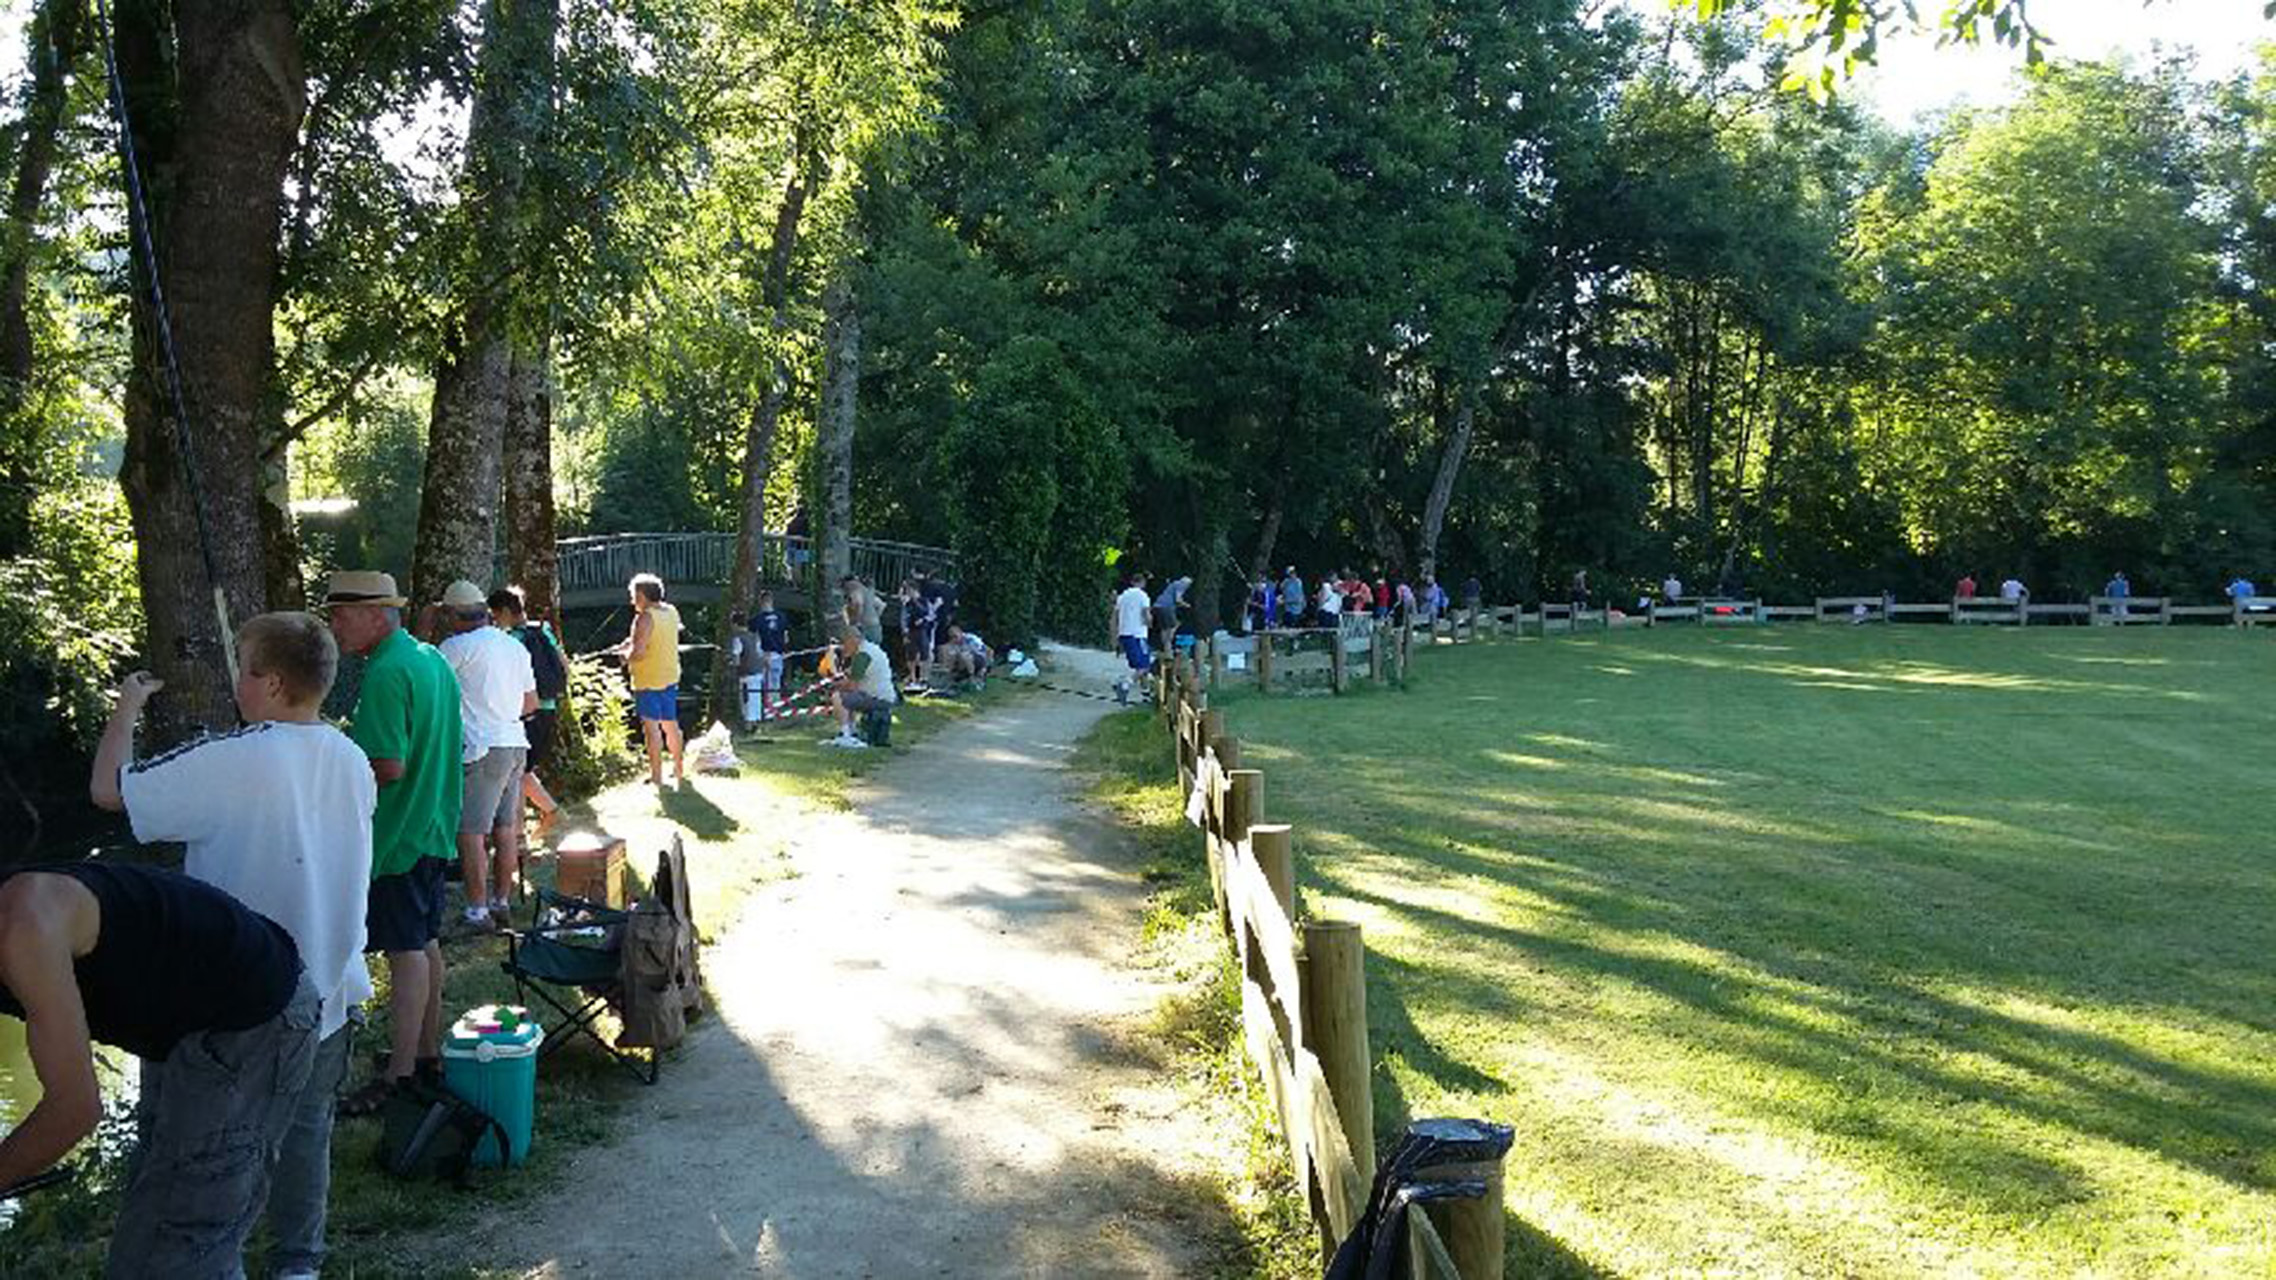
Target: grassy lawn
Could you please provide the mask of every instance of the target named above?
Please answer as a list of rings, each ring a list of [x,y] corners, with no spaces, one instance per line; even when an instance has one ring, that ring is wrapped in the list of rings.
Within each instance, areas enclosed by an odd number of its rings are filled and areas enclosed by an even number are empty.
[[[2220,630],[1791,628],[1672,631],[1462,647],[1418,655],[1413,689],[1330,698],[1220,697],[1251,766],[1265,770],[1267,817],[1295,823],[1306,908],[1367,927],[1378,1133],[1395,1134],[1410,1115],[1475,1114],[1516,1126],[1508,1180],[1513,1275],[2265,1275],[2276,1269],[2276,872],[2262,797],[2276,736],[2269,638]]]
[[[979,698],[909,702],[896,713],[892,749],[849,753],[818,746],[826,731],[819,720],[738,746],[744,768],[736,775],[692,775],[688,788],[661,794],[641,783],[626,783],[565,811],[560,833],[592,827],[626,838],[630,867],[644,877],[676,830],[686,837],[695,915],[707,941],[731,923],[751,891],[790,874],[783,835],[803,806],[843,807],[849,783],[931,733],[1007,697],[1024,696],[998,680]],[[377,1123],[342,1120],[335,1130],[327,1273],[372,1279],[479,1275],[486,1242],[453,1234],[484,1203],[508,1205],[558,1191],[569,1157],[581,1147],[607,1142],[620,1126],[616,1110],[642,1087],[591,1045],[578,1042],[543,1060],[530,1162],[510,1173],[477,1173],[473,1189],[463,1192],[441,1182],[400,1182],[376,1169]],[[27,1198],[18,1223],[0,1233],[0,1278],[98,1276],[118,1202],[109,1184],[119,1168],[116,1154],[93,1162],[90,1175],[70,1191]],[[514,1000],[513,984],[500,969],[506,943],[496,937],[447,939],[446,1018],[477,1005]],[[384,968],[374,964],[379,1013],[358,1040],[352,1082],[370,1073],[370,1052],[386,1043]],[[534,882],[551,885],[553,865],[543,860],[532,866]],[[260,1275],[261,1237],[256,1235],[252,1273]]]

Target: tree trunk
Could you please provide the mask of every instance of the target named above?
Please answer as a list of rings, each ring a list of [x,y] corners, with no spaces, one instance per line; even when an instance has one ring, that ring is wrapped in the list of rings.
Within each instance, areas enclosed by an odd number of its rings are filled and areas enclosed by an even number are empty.
[[[712,717],[730,723],[740,719],[739,688],[729,673],[729,660],[734,632],[754,606],[759,585],[761,541],[765,532],[766,502],[779,423],[790,374],[785,352],[790,323],[788,279],[809,190],[808,177],[815,169],[814,160],[801,145],[798,164],[789,179],[777,214],[760,293],[770,313],[766,384],[747,424],[739,504],[736,560],[717,627],[712,674]]]
[[[125,398],[126,450],[120,478],[132,512],[152,669],[169,687],[156,708],[154,733],[162,741],[235,722],[213,590],[222,590],[232,625],[265,608],[258,508],[258,438],[273,380],[273,317],[283,180],[303,110],[305,78],[291,0],[171,5],[171,58],[165,7],[144,0],[120,8],[120,69],[136,109],[134,142],[151,197],[152,232],[183,378],[188,422],[173,422],[146,274],[137,274],[133,302],[133,356]],[[185,462],[194,462],[197,484],[187,482]],[[192,457],[184,459],[177,444],[186,437]],[[210,552],[210,579],[199,549]]]
[[[1427,498],[1417,539],[1417,567],[1423,579],[1434,579],[1437,571],[1437,547],[1461,468],[1466,458],[1475,429],[1475,396],[1464,392],[1459,398],[1452,424],[1431,489]]]
[[[529,159],[550,116],[558,0],[488,0],[462,183],[474,213],[459,320],[437,373],[412,579],[416,605],[431,602],[455,578],[486,584],[494,576],[500,468],[517,341],[533,354],[544,349],[549,300],[523,283],[523,294],[506,295],[492,281],[522,279],[511,267],[542,247],[526,243],[524,196]]]
[[[818,418],[816,446],[820,470],[821,512],[817,551],[822,580],[816,595],[818,615],[825,626],[843,614],[844,595],[839,582],[851,569],[851,501],[853,453],[860,352],[860,323],[850,278],[853,265],[848,262],[824,295],[824,385]]]
[[[264,588],[271,609],[303,610],[307,607],[306,587],[302,575],[302,558],[290,506],[289,451],[281,449],[263,454],[260,462],[258,515],[261,527]]]
[[[1249,585],[1274,576],[1271,567],[1278,536],[1284,519],[1284,503],[1276,487],[1268,503],[1265,517],[1259,531],[1256,549],[1252,558]]]
[[[552,464],[552,386],[549,336],[541,335],[526,344],[515,344],[511,358],[503,436],[503,484],[508,580],[521,589],[531,617],[559,625],[558,550]]]
[[[513,352],[511,343],[483,317],[469,321],[463,346],[446,354],[436,374],[411,583],[412,604],[419,607],[438,600],[448,584],[458,578],[485,584],[493,575],[500,482],[500,463]]]
[[[25,57],[32,75],[16,130],[18,138],[4,224],[0,224],[0,556],[12,556],[24,550],[31,531],[30,515],[48,443],[35,416],[22,413],[34,371],[34,350],[26,306],[35,233],[68,104],[68,82],[86,47],[85,0],[46,0],[30,24]]]
[[[0,418],[20,401],[20,390],[32,373],[33,349],[26,308],[31,249],[67,106],[69,78],[86,47],[85,0],[46,0],[31,22],[25,47],[31,78],[17,130],[19,139],[3,226],[0,230]]]

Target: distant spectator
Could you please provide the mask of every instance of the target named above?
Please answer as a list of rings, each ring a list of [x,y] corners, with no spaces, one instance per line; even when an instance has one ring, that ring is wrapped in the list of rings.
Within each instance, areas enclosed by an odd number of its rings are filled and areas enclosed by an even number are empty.
[[[754,725],[770,718],[781,699],[785,657],[789,647],[787,616],[776,608],[771,591],[761,591],[744,630],[736,636],[731,656],[741,684],[744,720]]]
[[[902,660],[905,680],[913,685],[923,679],[925,661],[932,652],[932,613],[914,577],[902,581],[897,594],[899,628],[903,637]]]
[[[1415,615],[1418,604],[1418,598],[1411,584],[1401,580],[1395,588],[1392,619],[1395,626],[1405,626]]]
[[[865,641],[882,647],[884,606],[883,600],[873,586],[857,575],[847,574],[841,580],[840,584],[844,600],[845,621],[857,629]]]
[[[1113,623],[1117,644],[1125,659],[1130,674],[1118,679],[1114,686],[1119,701],[1127,704],[1133,685],[1133,677],[1143,676],[1152,670],[1152,661],[1147,642],[1149,614],[1151,603],[1146,587],[1147,577],[1142,573],[1133,573],[1126,578],[1124,588],[1116,597],[1113,608]]]
[[[652,787],[663,787],[662,760],[667,750],[672,761],[675,787],[684,785],[684,746],[678,716],[678,689],[681,673],[679,646],[681,623],[679,612],[664,599],[664,583],[652,574],[639,574],[628,583],[628,597],[636,615],[630,634],[614,651],[624,659],[642,731]]]
[[[1152,619],[1160,651],[1167,653],[1173,652],[1180,623],[1180,615],[1187,607],[1187,597],[1193,582],[1191,576],[1182,576],[1169,580],[1152,601]]]
[[[504,925],[518,876],[523,800],[520,776],[526,767],[529,743],[522,721],[538,709],[534,666],[528,648],[495,625],[487,594],[473,583],[461,580],[450,585],[442,600],[453,634],[438,648],[457,676],[461,695],[464,779],[457,843],[467,904],[466,923],[486,930]]]
[[[1590,596],[1586,568],[1579,568],[1573,574],[1570,585],[1570,602],[1576,614],[1588,608]]]
[[[1251,584],[1247,609],[1245,615],[1247,630],[1254,631],[1268,628],[1273,624],[1274,588],[1269,578],[1261,577]]]
[[[523,593],[511,585],[492,592],[487,600],[495,625],[522,644],[530,654],[538,699],[536,711],[524,718],[523,727],[530,746],[522,780],[523,799],[539,811],[537,833],[541,839],[557,820],[558,806],[540,776],[551,764],[558,737],[559,699],[567,693],[568,660],[561,642],[548,625],[529,620]]]
[[[810,540],[810,522],[806,508],[801,503],[794,511],[784,528],[789,566],[795,571],[803,569],[814,558]]]
[[[1661,584],[1661,597],[1663,603],[1674,604],[1683,596],[1683,584],[1678,576],[1671,571]]]
[[[1342,611],[1343,594],[1332,576],[1323,576],[1316,597],[1315,626],[1333,626]]]
[[[878,710],[889,710],[897,701],[889,659],[881,645],[865,636],[858,628],[846,624],[839,629],[838,644],[841,662],[836,671],[833,699],[841,730],[835,738],[824,740],[825,745],[857,750],[870,745],[855,730],[862,717]]]
[[[2003,601],[2020,603],[2028,599],[2029,591],[2019,578],[2011,576],[2000,584],[2000,596]]]
[[[936,655],[936,666],[945,680],[961,683],[983,683],[994,662],[993,653],[979,635],[967,632],[960,624],[951,624]]]
[[[1972,600],[1976,597],[1977,589],[1977,583],[1971,574],[1964,574],[1955,585],[1954,592],[1954,598],[1958,600]]]
[[[1289,627],[1301,626],[1308,602],[1304,583],[1293,564],[1286,568],[1276,596],[1280,624]]]
[[[1465,580],[1462,589],[1465,610],[1474,617],[1480,609],[1482,597],[1482,585],[1477,576],[1473,575]]]
[[[1386,618],[1392,609],[1394,593],[1388,579],[1379,576],[1373,584],[1373,604],[1374,616],[1379,620]]]
[[[1445,613],[1448,603],[1447,593],[1433,575],[1426,575],[1419,599],[1421,621],[1427,625],[1432,624]]]
[[[2240,574],[2230,582],[2224,590],[2226,595],[2234,601],[2241,602],[2254,598],[2257,594],[2254,583]]]
[[[2118,599],[2130,598],[2131,592],[2130,583],[2123,571],[2117,571],[2105,585],[2103,592],[2105,596]]]

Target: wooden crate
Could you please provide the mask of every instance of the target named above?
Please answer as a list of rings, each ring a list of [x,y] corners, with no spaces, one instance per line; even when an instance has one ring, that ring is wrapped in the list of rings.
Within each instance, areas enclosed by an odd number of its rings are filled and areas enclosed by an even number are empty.
[[[577,832],[562,839],[555,847],[556,891],[620,909],[626,905],[626,853],[624,840],[603,833]]]

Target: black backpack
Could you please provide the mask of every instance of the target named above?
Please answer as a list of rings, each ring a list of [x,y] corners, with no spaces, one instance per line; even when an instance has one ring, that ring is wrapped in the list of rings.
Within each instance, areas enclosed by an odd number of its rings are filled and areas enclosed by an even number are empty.
[[[555,701],[567,692],[568,671],[559,651],[541,627],[533,624],[522,627],[518,637],[530,654],[537,695],[541,700]]]
[[[441,1178],[463,1187],[476,1150],[486,1135],[494,1136],[501,1154],[511,1152],[509,1136],[497,1121],[441,1085],[412,1076],[398,1082],[380,1109],[382,1137],[376,1153],[378,1167],[392,1176],[406,1179]]]

